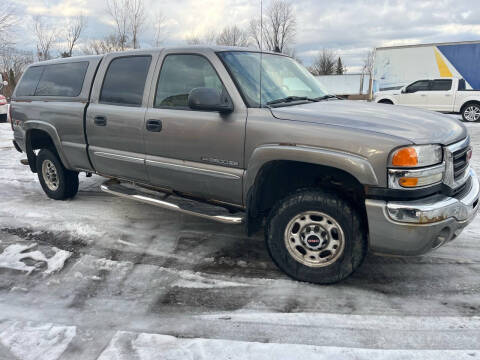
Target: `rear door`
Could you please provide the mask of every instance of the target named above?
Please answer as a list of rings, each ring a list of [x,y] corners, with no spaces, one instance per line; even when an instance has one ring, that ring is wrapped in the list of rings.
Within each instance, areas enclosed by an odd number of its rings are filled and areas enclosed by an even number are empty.
[[[92,94],[91,102],[87,111],[86,123],[87,136],[89,144],[89,154],[96,171],[102,174],[140,181],[147,182],[148,178],[145,166],[144,126],[146,107],[153,69],[157,56],[155,52],[143,52],[107,55],[100,66]]]
[[[242,204],[242,179],[244,163],[244,144],[247,110],[239,93],[220,60],[214,52],[199,50],[187,53],[164,52],[157,67],[146,117],[147,123],[160,124],[145,129],[147,171],[152,184],[205,198],[236,204]],[[213,88],[220,92],[226,91],[234,104],[234,112],[224,115],[214,111],[198,111],[188,107],[188,95],[191,90],[199,87]]]
[[[430,90],[427,97],[428,105],[428,109],[437,111],[441,111],[446,112],[453,111],[454,97],[453,83],[452,79],[437,79],[431,81]]]
[[[427,97],[429,89],[430,84],[430,80],[420,80],[413,83],[406,87],[405,92],[399,95],[398,100],[399,105],[403,105],[422,108],[427,108]]]

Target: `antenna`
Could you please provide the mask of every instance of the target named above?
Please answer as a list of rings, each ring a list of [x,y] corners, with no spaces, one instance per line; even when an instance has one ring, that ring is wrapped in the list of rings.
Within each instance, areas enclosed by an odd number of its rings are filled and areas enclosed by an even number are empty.
[[[263,62],[263,0],[260,0],[261,8],[260,28],[261,29],[260,38],[260,78],[259,82],[260,88],[259,92],[260,96],[260,108],[262,108],[262,82]]]

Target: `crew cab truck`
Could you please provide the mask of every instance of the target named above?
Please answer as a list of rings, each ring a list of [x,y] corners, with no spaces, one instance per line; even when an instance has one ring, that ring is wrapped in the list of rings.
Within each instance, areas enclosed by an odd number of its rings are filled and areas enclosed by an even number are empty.
[[[462,115],[464,121],[471,122],[476,122],[480,120],[480,91],[466,89],[466,83],[464,79],[452,78],[442,78],[433,80],[419,80],[397,90],[390,90],[377,92],[374,96],[374,101],[378,103],[410,106],[447,113],[458,113]]]
[[[476,174],[469,164],[472,152],[467,129],[459,122],[443,115],[406,108],[393,111],[391,106],[340,100],[328,94],[305,68],[287,56],[232,47],[186,47],[143,50],[55,60],[33,64],[26,70],[13,95],[11,111],[15,147],[26,155],[31,171],[36,173],[45,192],[51,198],[61,200],[73,198],[78,191],[78,172],[93,173],[108,177],[100,188],[108,193],[232,225],[244,223],[249,236],[264,227],[267,250],[279,268],[295,279],[316,283],[332,283],[348,277],[362,262],[368,249],[377,253],[399,255],[420,255],[454,239],[474,217],[478,209],[479,185]]]

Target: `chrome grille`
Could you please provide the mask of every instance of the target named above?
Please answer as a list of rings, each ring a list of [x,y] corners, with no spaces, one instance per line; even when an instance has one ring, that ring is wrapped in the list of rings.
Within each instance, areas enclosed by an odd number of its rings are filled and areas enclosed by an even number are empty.
[[[452,189],[458,189],[468,180],[470,169],[468,159],[468,151],[470,148],[470,138],[468,137],[461,141],[448,146],[444,148],[444,159],[446,166],[444,179],[444,183]]]
[[[466,169],[467,170],[469,163],[468,164],[467,153],[469,149],[469,148],[468,146],[464,148],[454,152],[453,155],[454,180],[457,181],[462,178],[465,174]]]

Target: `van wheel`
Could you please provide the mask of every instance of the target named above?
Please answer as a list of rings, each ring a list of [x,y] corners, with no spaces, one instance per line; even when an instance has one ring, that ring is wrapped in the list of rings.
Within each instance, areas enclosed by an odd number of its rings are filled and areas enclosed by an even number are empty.
[[[475,103],[472,103],[465,105],[462,111],[462,117],[464,121],[469,122],[476,122],[480,120],[480,104]]]
[[[318,190],[302,190],[291,195],[280,201],[272,211],[267,221],[266,234],[266,245],[271,257],[277,266],[288,275],[297,280],[320,284],[328,284],[337,282],[344,279],[350,275],[360,266],[367,252],[367,238],[365,229],[362,225],[361,217],[351,204],[334,193]]]
[[[39,180],[44,191],[47,195],[49,197],[56,200],[63,200],[74,197],[77,194],[79,185],[78,173],[65,168],[56,154],[48,149],[42,149],[37,156],[36,165]]]

